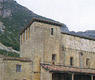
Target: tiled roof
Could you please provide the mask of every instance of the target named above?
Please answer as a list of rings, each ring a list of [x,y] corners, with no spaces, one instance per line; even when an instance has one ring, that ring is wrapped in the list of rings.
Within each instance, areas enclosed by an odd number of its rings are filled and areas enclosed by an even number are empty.
[[[92,38],[88,37],[75,34],[74,34],[67,32],[60,32],[63,34],[69,35],[82,38],[95,41],[95,38]]]
[[[83,69],[71,67],[57,66],[59,65],[55,66],[57,65],[49,65],[41,64],[41,66],[45,69],[50,71],[51,72],[70,72],[83,73],[91,74],[95,74],[95,70],[93,69]]]

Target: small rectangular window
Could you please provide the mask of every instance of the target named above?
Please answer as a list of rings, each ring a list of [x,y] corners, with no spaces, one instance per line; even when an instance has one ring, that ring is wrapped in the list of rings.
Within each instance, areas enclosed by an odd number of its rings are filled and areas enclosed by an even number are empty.
[[[70,66],[73,66],[73,57],[70,57]]]
[[[56,54],[52,54],[52,60],[55,61],[56,59]]]
[[[90,64],[90,59],[88,58],[86,58],[86,66],[89,66]]]
[[[16,65],[16,72],[21,72],[21,65]]]
[[[83,56],[83,54],[84,53],[80,52],[80,56]]]
[[[83,52],[79,52],[79,58],[80,68],[83,68]]]
[[[66,50],[65,49],[64,45],[62,45],[62,51]]]
[[[52,64],[55,64],[56,58],[56,54],[52,54]]]
[[[51,29],[51,35],[55,34],[54,33],[54,29],[52,27]]]

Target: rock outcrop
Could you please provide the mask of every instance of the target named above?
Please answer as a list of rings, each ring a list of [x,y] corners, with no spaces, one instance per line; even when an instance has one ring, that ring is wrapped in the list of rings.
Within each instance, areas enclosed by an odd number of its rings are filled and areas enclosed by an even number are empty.
[[[0,33],[4,32],[5,31],[5,27],[3,23],[1,21],[0,24]]]
[[[12,7],[10,5],[8,6],[9,5],[5,2],[9,2],[11,0],[0,0],[0,16],[2,16],[4,18],[11,16],[12,16],[12,11],[10,7]]]

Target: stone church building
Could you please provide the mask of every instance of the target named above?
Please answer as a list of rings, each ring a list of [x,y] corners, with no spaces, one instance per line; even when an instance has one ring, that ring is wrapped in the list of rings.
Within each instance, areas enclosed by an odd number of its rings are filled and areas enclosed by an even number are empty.
[[[0,59],[0,80],[95,80],[95,39],[90,38],[76,35],[64,32],[61,31],[61,28],[64,24],[54,22],[41,19],[34,18],[29,25],[22,30],[20,34],[20,58],[9,57],[5,57],[1,56]]]
[[[29,59],[32,61],[31,66],[31,76],[32,80],[95,80],[95,43],[95,39],[84,37],[67,33],[63,32],[61,32],[61,28],[63,25],[63,24],[39,19],[33,19],[31,23],[23,30],[22,31],[20,35],[21,38],[20,39],[21,57],[31,58]]]

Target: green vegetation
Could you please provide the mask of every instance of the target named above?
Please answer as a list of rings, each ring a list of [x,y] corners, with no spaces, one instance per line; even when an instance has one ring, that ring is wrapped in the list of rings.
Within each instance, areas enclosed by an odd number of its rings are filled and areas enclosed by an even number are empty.
[[[21,56],[17,53],[9,52],[5,50],[1,50],[0,48],[0,54],[5,56],[14,57],[19,57]]]
[[[10,15],[10,16],[5,18],[1,17],[0,16],[0,21],[3,22],[6,27],[5,32],[1,34],[0,35],[0,42],[4,44],[6,46],[11,47],[16,50],[19,51],[20,44],[19,43],[19,36],[20,30],[24,28],[25,26],[31,22],[32,18],[37,17],[35,18],[40,18],[53,21],[53,20],[40,16],[36,14],[24,7],[20,5],[13,0],[9,0],[11,1],[4,2],[4,9],[7,10],[5,9],[10,10],[11,10],[12,15]]]
[[[31,21],[32,15],[30,13],[32,12],[27,11],[29,10],[21,6],[14,1],[10,1],[12,2],[6,2],[4,3],[5,9],[8,9],[12,10],[12,16],[6,18],[0,17],[0,21],[3,22],[6,27],[5,32],[1,34],[0,35],[0,42],[4,44],[4,45],[10,47],[14,47],[12,48],[19,51],[19,45],[20,47],[19,42],[19,33],[21,29],[25,26]]]

